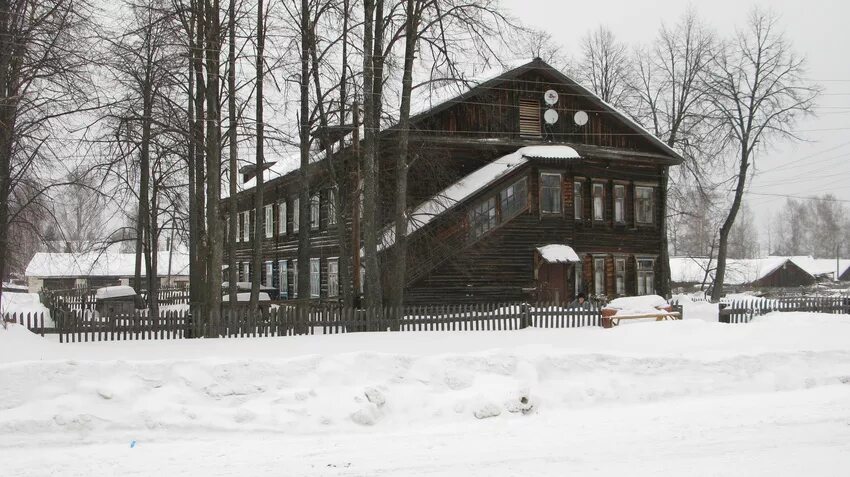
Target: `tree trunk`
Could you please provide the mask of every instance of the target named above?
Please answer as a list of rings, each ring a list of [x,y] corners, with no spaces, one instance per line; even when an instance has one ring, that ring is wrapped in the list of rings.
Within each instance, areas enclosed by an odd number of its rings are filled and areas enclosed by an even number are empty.
[[[266,218],[263,212],[264,155],[263,92],[264,45],[265,35],[263,0],[258,0],[257,35],[256,68],[256,161],[255,214],[255,240],[253,246],[253,273],[250,300],[250,307],[253,311],[258,308],[258,303],[261,278],[262,254],[262,246],[264,238],[264,226]]]
[[[194,47],[192,52],[195,76],[194,113],[195,121],[194,125],[195,175],[196,221],[196,243],[197,260],[194,280],[191,284],[192,288],[197,288],[197,302],[201,307],[202,313],[208,313],[208,266],[206,262],[209,256],[209,248],[205,216],[206,204],[206,197],[205,184],[207,179],[206,174],[205,156],[206,152],[205,123],[205,101],[206,89],[203,68],[203,46],[205,42],[205,9],[202,0],[195,0],[195,6],[196,26]]]
[[[746,148],[747,141],[743,141],[741,152],[741,162],[739,169],[736,188],[734,198],[728,214],[719,232],[719,242],[717,260],[717,266],[714,283],[711,296],[712,302],[717,302],[723,294],[726,266],[726,260],[728,249],[728,241],[729,235],[741,205],[746,183],[749,161],[749,152]]]
[[[207,202],[208,254],[207,291],[208,295],[206,300],[209,317],[210,333],[214,334],[218,330],[221,311],[221,299],[223,252],[222,221],[220,216],[221,182],[221,141],[219,97],[219,75],[220,65],[219,60],[220,36],[219,4],[218,0],[207,0],[206,26],[206,68],[208,80],[206,90],[206,105],[208,114],[206,125]]]
[[[307,171],[309,164],[310,142],[309,132],[310,128],[309,81],[309,33],[310,29],[309,14],[309,0],[301,0],[301,17],[300,21],[301,47],[300,101],[299,126],[300,170],[299,206],[296,212],[299,217],[298,259],[297,270],[297,299],[304,301],[310,298],[310,280],[309,271],[310,249],[310,188]]]
[[[230,0],[228,22],[229,42],[228,63],[229,67],[228,82],[228,113],[229,123],[228,127],[229,147],[229,186],[228,217],[228,266],[229,300],[232,307],[237,301],[237,287],[238,275],[236,267],[236,252],[237,208],[236,198],[237,194],[238,165],[236,103],[236,75],[235,30],[236,24],[235,17],[236,11],[235,0]]]
[[[664,195],[661,198],[661,228],[660,232],[661,236],[661,247],[659,260],[660,274],[657,290],[660,295],[669,299],[672,295],[671,291],[669,247],[668,228],[668,207],[667,203],[669,182],[669,166],[665,166],[663,171],[661,183],[659,189],[660,193]]]

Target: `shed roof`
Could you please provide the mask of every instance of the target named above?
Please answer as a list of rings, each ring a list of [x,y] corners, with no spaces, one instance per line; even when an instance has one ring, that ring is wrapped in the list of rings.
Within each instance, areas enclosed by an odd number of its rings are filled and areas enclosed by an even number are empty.
[[[114,247],[101,251],[77,253],[59,253],[37,252],[30,261],[25,272],[26,277],[49,278],[95,277],[126,277],[133,276],[135,272],[135,254],[129,253],[119,253]],[[163,277],[168,275],[169,254],[171,254],[171,276],[189,276],[189,254],[182,251],[160,251],[158,257],[158,276]],[[144,266],[141,275],[145,275]]]

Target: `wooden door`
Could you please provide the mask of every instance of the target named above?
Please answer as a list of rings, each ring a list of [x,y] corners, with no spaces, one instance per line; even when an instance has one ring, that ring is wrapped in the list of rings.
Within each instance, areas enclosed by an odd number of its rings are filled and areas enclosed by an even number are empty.
[[[543,293],[541,298],[546,301],[566,301],[570,296],[568,288],[569,282],[567,273],[569,269],[568,265],[563,263],[543,263],[540,268],[538,276],[542,287]]]

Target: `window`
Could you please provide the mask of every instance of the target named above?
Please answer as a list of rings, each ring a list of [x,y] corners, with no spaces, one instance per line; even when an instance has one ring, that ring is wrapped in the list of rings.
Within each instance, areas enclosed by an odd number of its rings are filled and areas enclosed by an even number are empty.
[[[638,295],[646,295],[655,293],[654,278],[654,259],[637,259],[637,273]]]
[[[561,201],[561,175],[553,173],[541,173],[540,178],[540,201],[541,213],[546,214],[561,214],[562,210]]]
[[[537,137],[541,136],[541,110],[539,100],[535,99],[519,99],[519,128],[521,136],[533,136]]]
[[[320,287],[321,283],[320,270],[320,258],[310,258],[310,293],[311,297],[320,297]]]
[[[635,187],[635,215],[637,223],[646,224],[653,224],[653,187]]]
[[[292,219],[293,227],[293,233],[298,232],[299,228],[300,218],[300,199],[296,197],[293,200],[293,221]]]
[[[578,262],[574,264],[574,291],[576,296],[582,292],[583,282],[583,262]]]
[[[335,188],[331,188],[328,192],[328,225],[336,225],[336,216],[337,196],[337,192]]]
[[[273,268],[273,261],[264,261],[264,267],[265,271],[264,282],[263,282],[266,287],[273,287],[273,275],[274,277]]]
[[[285,235],[287,232],[287,205],[286,200],[281,200],[278,204],[278,235]]]
[[[625,222],[625,218],[624,214],[625,210],[625,185],[614,185],[614,221],[621,224]]]
[[[593,183],[592,187],[593,203],[593,219],[596,221],[604,221],[604,184],[600,183]]]
[[[264,226],[265,238],[271,238],[273,235],[273,227],[274,223],[273,214],[273,204],[269,204],[264,206]]]
[[[616,291],[616,295],[625,295],[625,286],[626,260],[622,258],[615,259]]]
[[[320,221],[320,197],[318,193],[317,193],[311,197],[310,202],[310,225],[311,229],[318,229]]]
[[[242,212],[242,221],[243,225],[242,229],[243,241],[247,242],[250,241],[251,232],[250,223],[250,215],[249,211]]]
[[[516,215],[527,207],[527,178],[523,178],[504,189],[500,192],[501,210],[501,221],[503,222]]]
[[[479,237],[495,227],[496,223],[496,217],[495,198],[493,197],[477,205],[470,211],[469,216],[470,237],[475,238]]]
[[[278,263],[278,271],[279,277],[278,286],[280,293],[280,299],[288,299],[288,269],[286,260],[280,260]]]
[[[292,283],[293,297],[298,299],[298,260],[292,260]]]
[[[246,282],[250,282],[251,280],[250,266],[250,262],[242,262],[242,268],[243,272],[242,277],[242,281]]]
[[[605,295],[605,258],[594,258],[594,292],[598,295]]]
[[[574,216],[575,220],[581,220],[583,217],[583,207],[582,182],[578,181],[574,181]]]
[[[334,297],[338,296],[339,292],[338,262],[338,258],[330,258],[327,262],[327,282],[328,292],[327,290],[328,297]]]

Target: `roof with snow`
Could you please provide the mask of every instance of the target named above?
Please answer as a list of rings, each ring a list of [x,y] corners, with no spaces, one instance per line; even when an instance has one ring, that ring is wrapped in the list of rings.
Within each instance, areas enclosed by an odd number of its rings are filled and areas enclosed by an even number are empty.
[[[789,258],[792,262],[810,274],[816,277],[823,277],[828,279],[837,280],[850,269],[850,259],[816,259],[810,256],[794,256]]]
[[[122,297],[131,297],[136,296],[135,290],[129,286],[109,286],[96,289],[95,298],[99,300]]]
[[[482,190],[524,165],[532,158],[541,158],[571,160],[580,159],[580,155],[572,147],[560,145],[525,146],[512,153],[504,156],[474,171],[422,203],[410,212],[408,216],[408,233],[411,234],[420,229],[442,214],[452,209],[457,205]],[[388,248],[395,243],[395,226],[391,223],[383,232],[380,249]]]
[[[727,259],[724,283],[730,285],[743,285],[759,281],[788,263],[793,263],[811,275],[811,272],[793,261],[793,257],[772,256],[758,259]],[[708,284],[714,280],[717,260],[704,257],[670,257],[671,282],[680,283],[700,283],[705,279]],[[706,279],[706,269],[708,274]]]
[[[542,259],[548,263],[576,263],[581,261],[577,254],[572,247],[562,244],[550,244],[544,246],[538,247],[537,250],[540,254]]]
[[[61,278],[98,276],[111,277],[126,277],[133,276],[135,272],[135,253],[119,253],[113,248],[109,248],[103,251],[97,251],[78,253],[57,253],[39,252],[34,255],[27,267],[25,273],[26,277],[47,278]],[[182,251],[160,251],[158,257],[158,276],[163,277],[168,276],[170,259],[171,276],[189,276],[189,254]],[[145,275],[144,265],[141,274]]]

